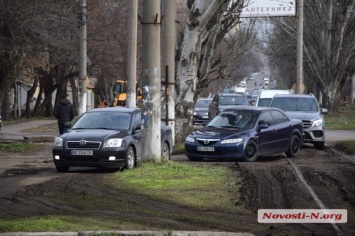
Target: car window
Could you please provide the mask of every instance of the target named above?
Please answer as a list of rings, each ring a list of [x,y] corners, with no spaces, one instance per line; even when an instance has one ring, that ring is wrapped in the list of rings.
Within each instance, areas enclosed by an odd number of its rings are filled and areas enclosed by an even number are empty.
[[[213,99],[212,102],[214,102],[218,103],[218,97],[220,96],[216,95]]]
[[[261,121],[263,121],[269,125],[270,126],[274,125],[274,121],[270,111],[264,111],[261,115],[259,119],[259,123]]]
[[[141,123],[141,112],[137,112],[134,117],[133,126],[134,127],[138,127]]]
[[[198,99],[196,102],[195,107],[202,108],[207,108],[211,102],[211,100],[203,99]]]
[[[256,111],[243,110],[235,112],[228,113],[230,112],[224,112],[215,117],[207,126],[211,126],[221,128],[232,128],[245,129],[249,129],[253,128],[256,124],[257,118],[259,113]]]
[[[240,96],[221,96],[220,101],[220,105],[248,105],[248,99],[246,97]]]
[[[270,98],[261,98],[263,99],[259,99],[258,103],[258,107],[270,107],[270,104],[272,99]]]
[[[129,129],[131,120],[131,114],[129,113],[106,112],[105,112],[87,112],[89,113],[84,113],[75,123],[72,128],[73,129],[114,129],[125,130]]]
[[[312,112],[316,112],[318,111],[318,107],[315,99],[311,97],[310,98],[306,97],[307,98],[293,97],[276,97],[272,103],[272,107],[275,107],[285,111],[301,111]]]
[[[287,117],[282,113],[279,111],[273,111],[271,112],[274,120],[274,123],[277,124],[283,123],[289,121]]]

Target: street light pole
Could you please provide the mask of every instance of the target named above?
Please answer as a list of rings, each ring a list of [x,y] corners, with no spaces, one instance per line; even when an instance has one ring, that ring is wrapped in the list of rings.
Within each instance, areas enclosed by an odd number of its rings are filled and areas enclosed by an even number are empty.
[[[80,115],[86,111],[87,101],[86,81],[87,73],[87,43],[86,39],[87,29],[86,19],[87,15],[86,4],[86,0],[81,0],[80,19],[79,18],[80,36],[80,47],[79,68],[79,81],[80,91],[79,106],[80,104],[79,111],[79,115]]]
[[[297,25],[297,94],[302,94],[303,92],[303,0],[298,0],[297,5],[298,10]]]

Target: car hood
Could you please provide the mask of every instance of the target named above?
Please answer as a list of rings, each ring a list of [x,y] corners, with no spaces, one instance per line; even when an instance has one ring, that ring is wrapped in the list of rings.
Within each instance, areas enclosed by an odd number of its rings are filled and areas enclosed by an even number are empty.
[[[234,137],[238,137],[243,136],[249,133],[251,131],[247,130],[236,129],[218,128],[209,127],[205,127],[203,128],[198,130],[192,133],[192,136],[194,136],[194,138],[213,139],[224,139]]]
[[[323,117],[317,112],[302,112],[286,111],[287,116],[292,119],[309,120],[315,120],[320,119]]]
[[[61,137],[65,139],[67,141],[75,141],[82,140],[91,141],[104,140],[110,137],[111,138],[115,137],[116,138],[121,138],[127,136],[127,131],[110,130],[100,129],[84,129],[80,130],[71,130],[67,133],[63,134]]]

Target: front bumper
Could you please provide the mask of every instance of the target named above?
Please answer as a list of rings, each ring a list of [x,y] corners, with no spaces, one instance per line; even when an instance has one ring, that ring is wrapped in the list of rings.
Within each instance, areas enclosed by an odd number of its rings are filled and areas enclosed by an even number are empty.
[[[304,135],[305,135],[304,139],[304,143],[309,143],[324,142],[325,140],[324,131],[324,127],[320,126],[321,127],[312,127],[304,129]]]
[[[72,155],[70,150],[66,150],[57,148],[53,148],[52,151],[53,161],[56,166],[66,166],[89,167],[96,167],[113,168],[117,168],[125,166],[126,149],[119,149],[115,148],[115,150],[110,149],[106,150],[94,150],[93,155],[87,156],[89,155]],[[109,160],[110,156],[113,160]]]
[[[214,147],[214,151],[198,151],[198,147],[202,145],[197,145],[194,143],[185,143],[185,152],[186,156],[190,157],[199,158],[206,158],[224,160],[234,160],[243,158],[244,154],[244,143],[240,143],[232,145],[233,144],[227,145],[217,145],[212,147]]]

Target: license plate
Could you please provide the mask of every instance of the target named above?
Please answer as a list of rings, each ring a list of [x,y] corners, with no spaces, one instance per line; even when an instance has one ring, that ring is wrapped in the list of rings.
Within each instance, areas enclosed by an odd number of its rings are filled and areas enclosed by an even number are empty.
[[[203,119],[208,119],[208,116],[202,116]]]
[[[197,150],[200,151],[214,151],[214,147],[197,147]]]
[[[72,150],[71,153],[71,155],[78,155],[89,156],[93,155],[93,150]]]

